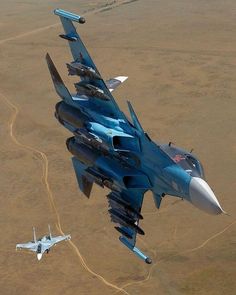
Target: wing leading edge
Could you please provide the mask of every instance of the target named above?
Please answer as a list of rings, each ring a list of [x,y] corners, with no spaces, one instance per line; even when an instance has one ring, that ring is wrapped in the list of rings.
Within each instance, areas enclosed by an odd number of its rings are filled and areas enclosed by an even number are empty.
[[[73,24],[73,20],[79,22],[80,16],[72,14],[60,9],[56,9],[54,13],[59,16],[63,26],[65,33],[62,38],[68,40],[71,52],[74,59],[71,63],[67,63],[69,75],[77,75],[81,78],[81,82],[75,83],[78,97],[79,96],[85,92],[88,93],[89,91],[97,94],[100,92],[101,98],[102,96],[106,99],[91,99],[90,101],[92,106],[96,106],[99,111],[103,114],[111,117],[117,119],[123,120],[127,123],[127,119],[123,113],[120,109],[112,95],[105,82],[102,78],[100,74],[82,41]],[[118,80],[115,86],[123,82],[124,77],[122,75],[122,81]]]

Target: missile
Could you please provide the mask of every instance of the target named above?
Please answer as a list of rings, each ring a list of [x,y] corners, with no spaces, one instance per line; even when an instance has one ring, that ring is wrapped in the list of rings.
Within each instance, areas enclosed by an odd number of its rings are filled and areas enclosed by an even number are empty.
[[[76,128],[82,128],[87,120],[87,116],[78,109],[69,105],[62,101],[61,101],[57,103],[55,107],[55,116],[60,123],[63,124],[63,122],[67,122],[68,123]]]
[[[93,179],[93,181],[96,183],[103,188],[104,188],[104,179],[106,179],[106,176],[105,176],[96,170],[90,167],[89,166],[86,170],[86,173],[90,175],[89,176]]]
[[[118,188],[109,177],[101,173],[94,169],[90,167],[86,169],[86,173],[88,173],[91,178],[92,178],[94,182],[98,184],[99,186],[104,187],[104,186],[114,191],[118,191]]]
[[[130,217],[131,218],[136,221],[140,219],[139,218],[136,214],[137,213],[134,213],[126,209],[125,208],[125,207],[114,201],[110,199],[109,200],[109,207],[117,210],[123,214]]]
[[[117,186],[113,183],[113,181],[109,179],[107,179],[103,180],[104,187],[105,186],[111,190],[114,191],[118,191],[119,190]]]
[[[129,224],[122,219],[117,216],[116,216],[112,214],[111,216],[111,220],[112,222],[120,224],[120,225],[125,227],[130,228],[132,229],[133,228],[129,225],[131,224]]]
[[[130,205],[131,204],[122,199],[120,195],[118,194],[110,193],[107,197],[110,201],[114,202],[117,206],[123,208],[124,210],[125,211],[132,214],[139,219],[143,219],[143,216],[136,210]]]
[[[128,239],[132,239],[133,238],[132,235],[131,235],[128,233],[123,229],[117,226],[113,227],[120,233],[124,236],[128,238]]]
[[[90,133],[85,129],[81,128],[82,129],[77,129],[74,133],[74,134],[78,140],[98,150],[104,155],[108,156],[109,154],[109,148],[102,140],[100,141],[93,135]]]
[[[76,142],[75,137],[69,137],[66,142],[67,148],[78,160],[87,165],[92,165],[100,155],[98,153],[96,150],[91,149],[85,145],[80,143]]]
[[[131,217],[125,214],[125,213],[118,209],[112,208],[111,208],[107,211],[109,211],[109,213],[115,217],[116,217],[124,221],[125,223],[130,225],[131,224],[133,225],[135,222],[135,220]]]
[[[102,80],[102,77],[92,68],[82,64],[83,63],[75,62],[71,62],[73,63],[68,63],[66,64],[68,69],[68,75],[76,75],[84,77],[87,77],[91,79],[95,79]]]
[[[141,235],[143,235],[145,234],[143,230],[137,225],[134,223],[135,221],[127,216],[122,214],[121,212],[114,209],[110,209],[108,210],[111,215],[112,220],[119,223],[130,228],[131,228]]]
[[[108,101],[110,100],[109,96],[105,94],[103,90],[95,86],[90,84],[83,81],[74,84],[77,91],[78,95],[84,95],[98,98],[99,99],[106,101]]]

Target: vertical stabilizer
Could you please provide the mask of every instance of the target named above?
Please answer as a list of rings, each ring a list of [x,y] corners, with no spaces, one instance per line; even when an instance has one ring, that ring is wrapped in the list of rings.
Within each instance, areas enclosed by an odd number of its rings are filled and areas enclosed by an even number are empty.
[[[128,100],[127,102],[128,106],[132,121],[133,124],[136,129],[143,133],[144,133],[144,131],[140,123],[130,102]]]
[[[35,227],[33,227],[33,237],[35,244],[37,242],[36,237]]]
[[[46,57],[47,64],[50,72],[53,84],[56,91],[59,96],[68,103],[70,103],[72,100],[71,94],[70,93],[66,87],[55,66],[49,54],[47,52]]]
[[[49,223],[48,225],[49,235],[50,239],[52,239],[51,229]]]
[[[80,189],[87,198],[91,197],[90,196],[93,184],[93,181],[92,181],[86,177],[85,172],[85,168],[87,168],[87,166],[86,166],[79,161],[74,157],[72,157],[72,161],[76,176],[78,184]]]

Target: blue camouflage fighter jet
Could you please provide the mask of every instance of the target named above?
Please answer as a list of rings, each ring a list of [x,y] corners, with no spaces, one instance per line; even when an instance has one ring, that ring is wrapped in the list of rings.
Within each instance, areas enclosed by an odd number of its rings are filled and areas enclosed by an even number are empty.
[[[65,33],[58,36],[68,41],[73,58],[72,62],[66,64],[69,75],[79,76],[80,81],[74,84],[77,93],[71,94],[65,86],[49,55],[46,55],[47,64],[57,93],[62,100],[55,105],[55,116],[62,125],[73,133],[73,137],[68,138],[66,142],[67,148],[73,156],[72,161],[80,190],[89,198],[93,183],[97,184],[102,187],[107,187],[111,191],[108,195],[109,211],[112,222],[116,223],[115,229],[121,234],[120,241],[148,264],[152,262],[150,257],[146,256],[142,251],[135,246],[137,234],[144,235],[144,231],[139,224],[139,220],[143,218],[141,211],[144,195],[148,190],[152,191],[155,204],[159,210],[164,195],[169,195],[181,198],[188,201],[201,210],[216,215],[224,212],[213,192],[205,180],[203,168],[199,160],[191,153],[170,143],[166,144],[154,143],[142,127],[130,102],[128,104],[131,120],[127,118],[118,106],[111,92],[124,81],[127,77],[120,76],[116,78],[104,81],[89,54],[72,22],[85,23],[85,19],[80,16],[57,8],[54,13],[60,17]]]

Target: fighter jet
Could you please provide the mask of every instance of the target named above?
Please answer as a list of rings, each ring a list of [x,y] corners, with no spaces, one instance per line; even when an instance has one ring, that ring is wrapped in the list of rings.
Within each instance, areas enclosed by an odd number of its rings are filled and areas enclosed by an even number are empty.
[[[16,246],[16,250],[19,249],[26,249],[37,253],[37,259],[40,260],[41,260],[42,256],[43,256],[44,252],[49,253],[51,247],[62,241],[71,239],[71,237],[70,235],[58,236],[53,237],[51,233],[50,226],[51,225],[48,225],[49,233],[49,235],[41,237],[42,238],[36,239],[36,236],[35,229],[33,226],[33,241],[23,244],[17,244]]]
[[[215,195],[205,179],[203,167],[201,163],[195,155],[170,143],[168,144],[155,143],[143,129],[130,102],[127,103],[130,114],[130,119],[120,110],[112,94],[114,89],[118,87],[127,77],[122,76],[104,81],[77,32],[73,22],[85,23],[85,19],[80,16],[57,8],[54,13],[60,17],[65,33],[58,35],[68,41],[73,60],[66,63],[69,75],[77,76],[81,79],[75,84],[75,93],[71,94],[64,84],[49,55],[45,56],[55,89],[61,100],[55,105],[55,118],[74,135],[66,140],[66,145],[69,151],[73,155],[72,161],[79,187],[86,197],[90,197],[93,182],[102,187],[106,187],[111,191],[107,196],[111,221],[117,224],[115,228],[121,235],[118,239],[146,263],[151,264],[151,259],[135,246],[137,234],[144,235],[144,231],[140,226],[139,221],[143,218],[141,211],[144,195],[148,190],[152,192],[155,204],[158,210],[165,195],[181,198],[188,201],[201,210],[214,215],[221,214],[223,211]]]

